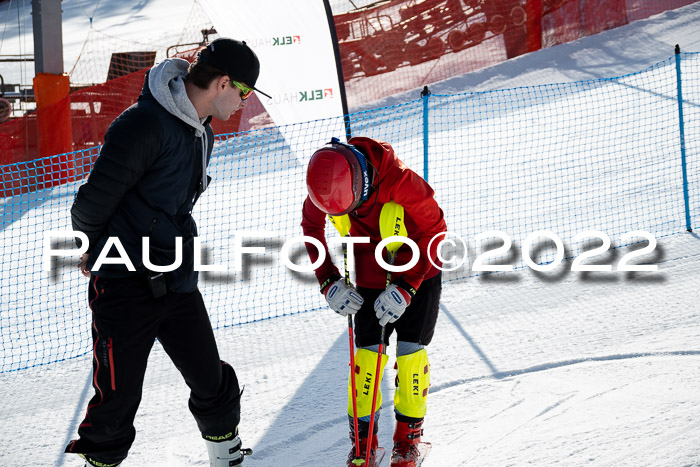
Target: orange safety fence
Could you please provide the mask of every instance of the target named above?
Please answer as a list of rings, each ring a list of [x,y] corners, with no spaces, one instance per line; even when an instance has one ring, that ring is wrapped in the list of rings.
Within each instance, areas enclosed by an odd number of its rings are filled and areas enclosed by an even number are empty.
[[[349,109],[401,92],[420,89],[426,85],[471,72],[538,49],[568,42],[692,3],[698,0],[381,0],[362,8],[334,16]]]
[[[39,73],[33,78],[37,113],[39,148],[39,156],[50,156],[55,154],[70,153],[73,149],[71,128],[70,99],[69,95],[70,89],[69,78],[67,74],[60,75],[45,73]],[[69,160],[59,161],[49,167],[43,174],[43,183],[46,188],[62,183],[62,180],[74,174],[73,162],[68,155]]]

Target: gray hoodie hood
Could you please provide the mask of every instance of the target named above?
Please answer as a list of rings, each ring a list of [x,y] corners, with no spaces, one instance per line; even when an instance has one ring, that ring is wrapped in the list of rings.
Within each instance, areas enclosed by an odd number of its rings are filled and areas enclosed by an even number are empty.
[[[205,128],[186,92],[184,79],[187,74],[189,62],[183,59],[174,58],[165,60],[152,68],[149,73],[148,84],[150,92],[159,103],[170,113],[195,129],[196,136],[201,138],[202,144],[202,189],[206,191],[207,185],[206,167],[207,151],[207,140]]]

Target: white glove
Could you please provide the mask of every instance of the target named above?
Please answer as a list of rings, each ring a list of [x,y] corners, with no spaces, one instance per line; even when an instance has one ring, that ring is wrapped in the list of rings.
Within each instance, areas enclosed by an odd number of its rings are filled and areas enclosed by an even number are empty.
[[[356,314],[364,302],[362,297],[353,287],[349,286],[345,283],[345,279],[339,279],[329,286],[325,294],[326,299],[329,305],[334,311],[342,316],[346,316],[349,314]]]
[[[389,323],[393,323],[401,317],[410,301],[410,294],[394,284],[390,284],[385,291],[381,293],[374,303],[374,307],[380,326],[384,326]]]

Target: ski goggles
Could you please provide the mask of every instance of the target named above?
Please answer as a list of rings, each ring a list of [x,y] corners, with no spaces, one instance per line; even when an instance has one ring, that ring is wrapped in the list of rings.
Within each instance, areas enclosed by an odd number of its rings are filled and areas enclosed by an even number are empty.
[[[254,89],[246,86],[239,82],[232,80],[231,79],[231,83],[236,87],[241,90],[241,98],[242,100],[246,100],[253,93]]]

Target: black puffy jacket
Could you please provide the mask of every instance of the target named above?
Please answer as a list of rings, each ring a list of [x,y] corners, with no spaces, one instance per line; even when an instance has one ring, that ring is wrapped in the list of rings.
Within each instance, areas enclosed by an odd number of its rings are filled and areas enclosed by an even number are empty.
[[[105,142],[86,183],[80,187],[71,209],[73,229],[85,233],[89,240],[89,259],[86,267],[92,268],[109,237],[118,237],[137,272],[131,272],[123,264],[103,264],[98,271],[91,272],[99,277],[126,277],[146,274],[142,258],[142,237],[150,237],[150,262],[156,265],[171,265],[175,258],[175,237],[183,237],[183,260],[180,267],[166,274],[167,290],[175,292],[191,292],[197,288],[197,274],[193,266],[193,239],[198,233],[191,211],[202,190],[202,137],[197,137],[194,128],[170,113],[158,103],[149,90],[147,73],[142,92],[137,101],[112,122],[105,136]],[[206,155],[208,164],[213,145],[213,133],[208,118],[204,125],[207,144]],[[111,247],[108,257],[119,257],[116,247]]]

